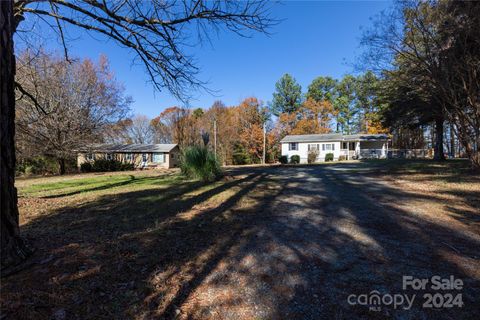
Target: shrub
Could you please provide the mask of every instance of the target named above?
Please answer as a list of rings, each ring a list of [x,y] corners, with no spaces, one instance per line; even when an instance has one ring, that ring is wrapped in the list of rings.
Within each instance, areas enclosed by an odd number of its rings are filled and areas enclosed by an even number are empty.
[[[80,171],[84,173],[92,172],[93,171],[93,167],[91,163],[89,162],[85,162],[80,165]]]
[[[325,156],[325,161],[333,161],[334,157],[334,154],[332,153],[327,153]]]
[[[283,155],[279,157],[279,162],[282,164],[287,164],[288,162],[288,157],[284,155]]]
[[[221,169],[220,164],[214,153],[210,151],[204,146],[193,146],[186,149],[182,155],[180,165],[182,173],[188,177],[196,178],[205,181],[212,181],[218,178],[221,174]]]
[[[308,153],[308,159],[307,157],[308,163],[315,163],[317,159],[318,155],[318,151],[316,150],[310,150]]]
[[[96,172],[122,171],[133,170],[135,166],[131,163],[124,163],[120,161],[116,160],[96,159],[91,166],[91,171]],[[82,166],[81,169],[82,171]]]
[[[97,159],[93,162],[92,167],[92,171],[97,172],[103,172],[112,171],[116,171],[117,163],[116,165],[115,160]]]
[[[236,144],[235,144],[232,156],[232,161],[234,165],[242,165],[249,164],[251,163],[250,158],[244,147],[240,144],[238,143]]]
[[[58,163],[55,159],[43,156],[39,156],[34,158],[24,160],[16,164],[16,175],[35,175],[50,174],[54,174],[58,173],[59,169]]]
[[[292,155],[290,158],[290,163],[295,164],[301,163],[300,162],[300,156],[298,155]]]
[[[344,155],[340,155],[338,159],[340,161],[345,161],[346,160],[346,156]]]
[[[132,163],[122,163],[122,169],[120,170],[125,171],[130,171],[135,169],[134,166],[134,164]]]

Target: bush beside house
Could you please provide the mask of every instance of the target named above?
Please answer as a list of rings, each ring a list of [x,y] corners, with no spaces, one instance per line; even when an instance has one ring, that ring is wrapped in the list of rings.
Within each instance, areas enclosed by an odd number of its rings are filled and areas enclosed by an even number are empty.
[[[310,150],[309,152],[308,150],[308,155],[307,160],[309,164],[314,163],[316,162],[318,155],[319,154],[317,150]]]
[[[326,163],[328,161],[333,161],[334,159],[334,154],[332,153],[328,153],[325,155],[325,159]]]
[[[292,155],[290,158],[290,163],[293,164],[299,164],[300,162],[300,156],[298,155]]]
[[[283,155],[279,157],[279,162],[282,164],[287,164],[288,162],[288,157],[284,155]]]
[[[121,171],[125,171],[134,170],[134,165],[131,163],[124,163],[120,161],[115,160],[97,159],[91,163],[87,162],[81,164],[80,169],[81,172],[104,172]]]

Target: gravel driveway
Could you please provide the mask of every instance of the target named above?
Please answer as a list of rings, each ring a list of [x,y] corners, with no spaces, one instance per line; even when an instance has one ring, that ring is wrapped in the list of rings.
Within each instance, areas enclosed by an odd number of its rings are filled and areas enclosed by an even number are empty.
[[[364,172],[349,173],[344,165],[328,166],[281,167],[256,170],[263,173],[256,189],[246,196],[258,200],[255,210],[232,209],[241,222],[233,242],[195,288],[191,288],[177,304],[176,314],[181,318],[254,319],[382,319],[386,318],[405,319],[474,319],[480,314],[479,261],[480,236],[465,224],[442,220],[443,212],[428,212],[422,204],[438,201],[430,196],[393,188],[391,183]],[[440,293],[442,300],[450,298],[444,294],[460,295],[464,306],[449,308],[443,304],[438,308],[423,307],[429,293]],[[460,290],[432,290],[431,276],[460,278],[464,286]],[[402,289],[402,276],[430,279],[424,290]],[[370,296],[376,293],[383,299],[380,304],[362,305],[361,294]],[[397,300],[396,307],[386,294]],[[411,299],[415,295],[410,307],[407,299]]]
[[[48,210],[22,225],[23,234],[33,239],[38,249],[28,268],[2,280],[0,319],[229,319],[478,319],[480,310],[480,177],[457,171],[446,174],[434,162],[406,163],[432,169],[415,174],[387,171],[401,168],[393,162],[378,161],[374,163],[344,163],[325,165],[228,168],[224,179],[206,185],[193,181],[174,184],[167,188],[139,184],[135,188],[121,185],[86,194],[83,202],[61,190],[59,199],[33,197],[24,199],[36,210],[41,202]],[[443,290],[432,289],[433,276],[453,282],[456,288]],[[424,288],[403,287],[403,276],[427,280]],[[141,177],[135,180],[163,183],[159,177]]]

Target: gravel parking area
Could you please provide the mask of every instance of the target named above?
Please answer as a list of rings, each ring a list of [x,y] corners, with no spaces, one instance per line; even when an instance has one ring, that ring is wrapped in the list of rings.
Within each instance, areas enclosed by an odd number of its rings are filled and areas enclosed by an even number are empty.
[[[234,242],[196,288],[190,291],[178,310],[183,318],[254,319],[386,319],[474,319],[479,313],[480,245],[479,212],[472,208],[458,221],[454,206],[469,207],[462,199],[453,199],[436,192],[417,192],[407,189],[408,184],[392,181],[392,175],[382,176],[375,169],[352,171],[353,165],[311,166],[268,169],[262,188],[275,185],[269,195],[262,195],[256,211],[247,210],[249,217],[237,211],[244,223]],[[428,284],[424,290],[402,290],[402,276],[427,279],[438,275],[443,279],[453,276],[463,281],[463,290],[433,290]],[[351,305],[347,299],[352,294],[351,302],[363,294],[371,294],[375,289],[381,296],[389,294],[416,295],[409,310],[406,302],[396,307],[388,302],[378,305]],[[463,307],[449,308],[427,308],[422,305],[426,300],[423,294],[462,294]],[[255,198],[256,194],[251,192],[250,197]]]
[[[409,167],[404,170],[394,170],[384,162],[356,163],[325,165],[229,168],[223,180],[207,186],[169,178],[168,188],[154,178],[138,177],[127,185],[117,183],[111,189],[97,186],[80,201],[75,195],[58,191],[63,203],[48,207],[53,198],[42,198],[46,212],[25,222],[21,231],[29,238],[36,239],[38,248],[31,267],[2,280],[2,319],[338,319],[476,319],[480,313],[480,212],[480,181],[478,175],[442,168]],[[445,279],[461,279],[462,289],[436,290],[430,286],[433,275]],[[424,290],[403,289],[403,276],[430,280]],[[397,306],[387,298],[379,303],[362,303],[362,296],[370,298],[375,295],[397,297]],[[426,294],[441,294],[443,303],[431,308],[425,306]],[[452,294],[452,307],[444,306]],[[462,301],[453,299],[459,293]]]

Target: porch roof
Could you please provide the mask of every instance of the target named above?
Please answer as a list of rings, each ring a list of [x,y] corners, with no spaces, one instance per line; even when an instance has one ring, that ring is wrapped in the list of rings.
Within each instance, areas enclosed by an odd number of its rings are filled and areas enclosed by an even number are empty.
[[[388,140],[388,135],[384,134],[355,134],[353,135],[343,135],[344,141],[384,141]]]

